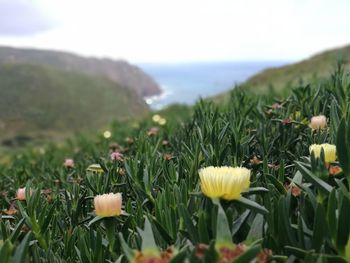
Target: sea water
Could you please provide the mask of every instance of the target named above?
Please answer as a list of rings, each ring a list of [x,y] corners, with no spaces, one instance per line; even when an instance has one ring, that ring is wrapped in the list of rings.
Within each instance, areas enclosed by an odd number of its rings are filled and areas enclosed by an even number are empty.
[[[285,62],[270,61],[265,62],[217,62],[189,63],[167,64],[140,64],[139,66],[147,73],[154,78],[160,86],[163,92],[159,95],[145,98],[146,103],[150,105],[152,109],[160,109],[171,104],[177,103],[193,105],[199,98],[213,96],[233,88],[236,85],[243,82],[255,74],[267,68],[280,66],[288,63]]]

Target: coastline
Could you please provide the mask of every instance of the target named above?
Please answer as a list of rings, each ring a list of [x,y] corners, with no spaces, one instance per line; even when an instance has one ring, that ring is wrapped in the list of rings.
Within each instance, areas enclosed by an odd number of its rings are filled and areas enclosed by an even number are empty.
[[[273,62],[269,61],[265,62],[260,61],[256,62],[230,62],[202,63],[167,65],[162,64],[154,65],[141,65],[141,68],[157,82],[162,92],[158,94],[142,97],[152,110],[158,110],[175,103],[194,105],[199,98],[211,97],[226,92],[234,87],[238,84],[243,83],[249,78],[267,68],[275,67],[286,63],[282,62]]]
[[[166,105],[161,104],[157,104],[157,102],[158,102],[173,94],[173,91],[166,87],[166,86],[159,84],[160,89],[160,93],[156,95],[148,96],[143,97],[143,98],[147,105],[148,105],[152,108],[150,109],[156,109],[158,110],[166,106]]]

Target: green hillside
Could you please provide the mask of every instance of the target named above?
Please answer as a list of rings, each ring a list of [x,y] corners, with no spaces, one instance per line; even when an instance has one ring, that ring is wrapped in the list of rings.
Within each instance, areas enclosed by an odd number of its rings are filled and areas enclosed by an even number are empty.
[[[161,91],[157,83],[148,75],[136,66],[122,60],[102,59],[90,57],[83,57],[71,53],[58,51],[33,49],[29,49],[6,47],[0,47],[0,64],[16,63],[23,64],[29,64],[49,66],[66,71],[75,71],[90,75],[103,75],[120,84],[124,87],[131,89],[141,96],[148,96],[157,94]]]
[[[328,78],[334,70],[336,65],[337,61],[342,61],[344,64],[344,70],[350,70],[350,45],[344,47],[330,50],[316,55],[308,59],[292,64],[276,68],[269,68],[249,78],[242,86],[245,90],[250,90],[255,93],[262,94],[271,91],[271,88],[278,93],[284,92],[292,87]],[[223,93],[214,98],[219,101],[227,97],[227,93]]]
[[[16,134],[26,134],[51,131],[65,133],[84,129],[99,128],[110,123],[113,119],[125,119],[132,116],[141,115],[147,111],[148,107],[136,93],[117,84],[113,81],[105,77],[94,77],[82,74],[62,71],[52,68],[35,65],[15,64],[0,65],[0,138]]]

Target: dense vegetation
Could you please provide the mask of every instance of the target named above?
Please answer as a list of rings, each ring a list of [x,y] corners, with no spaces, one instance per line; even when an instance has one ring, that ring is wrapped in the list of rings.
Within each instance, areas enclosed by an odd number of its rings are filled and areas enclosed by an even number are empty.
[[[208,262],[268,262],[347,262],[350,258],[350,194],[349,190],[350,162],[350,107],[350,77],[339,68],[330,78],[315,85],[297,87],[287,97],[277,100],[271,95],[260,96],[240,89],[233,90],[228,103],[219,105],[202,101],[195,107],[191,118],[177,125],[171,116],[154,116],[141,123],[115,124],[109,133],[93,138],[78,137],[67,142],[66,146],[49,145],[37,151],[25,151],[14,156],[0,167],[1,206],[4,210],[0,224],[0,255],[2,262]],[[220,200],[203,195],[198,170],[210,166],[243,166],[251,171],[250,188],[243,191],[239,199]],[[122,214],[115,217],[96,217],[93,198],[99,194],[122,193]],[[337,144],[337,160],[330,160],[326,148],[310,156],[309,145],[322,143]],[[309,126],[310,118],[321,114],[327,116],[327,124],[313,130]],[[17,189],[26,186],[25,196],[19,196],[15,199]],[[65,158],[73,158],[74,166],[71,161],[63,163]]]
[[[132,116],[142,116],[148,109],[147,105],[134,91],[127,89],[105,77],[94,77],[74,72],[67,72],[48,67],[22,64],[5,64],[0,66],[0,129],[1,139],[14,134],[29,136],[36,133],[46,134],[50,131],[61,135],[82,129],[96,129],[108,124],[115,119],[125,119]]]

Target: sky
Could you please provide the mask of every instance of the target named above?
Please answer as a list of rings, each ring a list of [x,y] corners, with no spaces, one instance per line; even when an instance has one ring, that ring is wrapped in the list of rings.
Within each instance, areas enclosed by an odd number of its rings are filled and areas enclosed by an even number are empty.
[[[68,51],[87,56],[108,57],[116,59],[124,59],[136,63],[147,62],[160,63],[210,61],[259,61],[263,60],[292,61],[301,60],[326,49],[350,44],[350,21],[349,17],[350,1],[346,0],[176,0],[29,0],[0,0],[0,45],[41,48]]]

